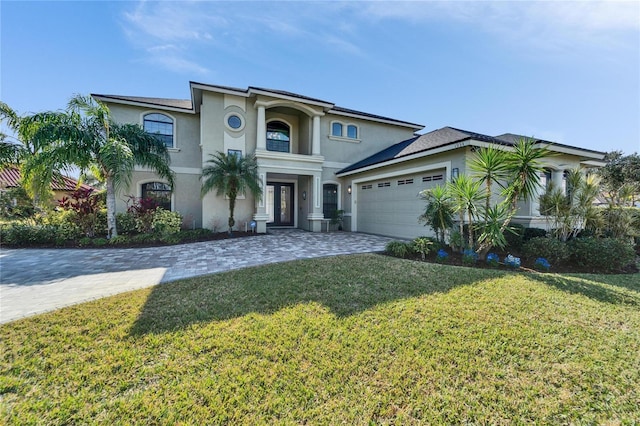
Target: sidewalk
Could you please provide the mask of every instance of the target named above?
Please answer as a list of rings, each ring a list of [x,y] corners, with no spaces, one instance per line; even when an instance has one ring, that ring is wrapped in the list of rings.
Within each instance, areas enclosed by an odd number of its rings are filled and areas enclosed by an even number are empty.
[[[1,249],[0,254],[0,323],[57,309],[62,307],[174,280],[252,266],[298,259],[367,252],[382,251],[390,238],[349,232],[313,233],[297,230],[275,230],[266,235],[163,247],[122,249]]]

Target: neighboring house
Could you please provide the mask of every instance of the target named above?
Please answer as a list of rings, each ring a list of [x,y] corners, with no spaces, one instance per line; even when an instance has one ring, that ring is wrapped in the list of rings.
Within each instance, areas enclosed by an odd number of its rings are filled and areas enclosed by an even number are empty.
[[[61,178],[52,182],[51,187],[53,194],[53,200],[58,201],[69,196],[78,189],[94,189],[90,186],[85,184],[79,184],[77,180],[67,176],[62,176]],[[10,166],[0,171],[0,191],[3,191],[7,189],[19,187],[20,186],[21,174],[19,168],[15,166]]]
[[[319,232],[336,210],[345,210],[344,227],[348,230],[409,238],[430,233],[428,229],[417,222],[425,203],[418,196],[420,191],[451,178],[452,174],[465,172],[467,161],[473,148],[496,143],[507,147],[512,144],[511,135],[492,137],[446,127],[423,135],[415,134],[424,128],[418,124],[339,107],[329,102],[288,92],[252,87],[242,89],[190,82],[191,99],[184,100],[93,94],[94,98],[108,105],[116,121],[139,124],[152,133],[159,135],[169,148],[172,168],[176,174],[175,188],[171,188],[152,172],[136,169],[130,186],[119,193],[117,210],[126,210],[127,195],[160,198],[167,208],[182,213],[187,224],[224,231],[228,215],[228,200],[210,193],[200,198],[200,177],[203,165],[216,152],[241,155],[256,154],[264,195],[259,201],[249,195],[237,200],[236,211],[237,227],[241,229],[254,219],[258,232],[266,232],[268,226],[294,227]],[[576,166],[596,166],[603,157],[603,153],[555,144],[551,148],[562,154],[549,160],[549,168],[557,174]],[[543,223],[534,204],[522,206],[520,220],[527,223]]]

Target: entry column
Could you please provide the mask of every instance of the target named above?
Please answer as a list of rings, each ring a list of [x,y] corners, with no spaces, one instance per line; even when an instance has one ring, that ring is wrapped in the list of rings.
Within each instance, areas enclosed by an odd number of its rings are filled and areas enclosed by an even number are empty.
[[[263,168],[258,167],[258,173],[260,185],[262,189],[262,196],[259,201],[256,201],[255,209],[256,213],[253,215],[253,219],[256,223],[256,233],[267,233],[267,227],[266,225],[269,218],[269,215],[266,210],[266,204],[265,199],[267,195],[267,173]]]
[[[322,226],[322,221],[324,217],[322,209],[323,198],[321,179],[321,172],[312,174],[312,204],[307,218],[310,224],[310,230],[313,232],[321,232]]]

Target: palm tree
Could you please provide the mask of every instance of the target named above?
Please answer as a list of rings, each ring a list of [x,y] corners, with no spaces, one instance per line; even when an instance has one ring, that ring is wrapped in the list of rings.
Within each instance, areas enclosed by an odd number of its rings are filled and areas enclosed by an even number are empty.
[[[508,184],[503,190],[504,203],[506,207],[501,215],[504,219],[501,226],[493,229],[494,238],[485,238],[476,251],[482,258],[492,246],[492,242],[499,238],[498,233],[503,234],[508,227],[509,223],[518,210],[517,202],[534,199],[540,186],[539,174],[545,169],[541,159],[553,155],[546,147],[539,146],[534,139],[523,138],[514,144],[513,150],[508,152],[505,159],[506,171],[506,180]]]
[[[202,196],[215,189],[218,196],[225,195],[229,200],[229,218],[228,222],[230,235],[235,224],[234,213],[236,199],[238,195],[245,195],[248,189],[255,197],[260,198],[262,194],[258,172],[257,160],[254,155],[241,156],[233,154],[229,155],[219,152],[211,155],[211,159],[207,161],[207,166],[203,168],[202,175],[203,181],[201,191]]]
[[[460,213],[461,219],[468,221],[468,248],[474,248],[474,233],[473,229],[474,225],[473,221],[477,214],[477,205],[482,200],[483,196],[480,190],[480,181],[475,181],[468,176],[461,174],[452,181],[448,183],[448,190],[452,197],[455,207]],[[464,228],[461,224],[461,234]],[[467,219],[463,218],[466,213]]]
[[[21,125],[31,130],[31,138],[38,150],[24,161],[24,180],[40,187],[51,182],[53,171],[70,170],[75,166],[83,172],[91,169],[95,175],[106,184],[107,224],[109,236],[113,237],[117,236],[115,216],[116,192],[119,188],[129,186],[135,165],[152,170],[174,187],[174,177],[169,165],[170,161],[168,150],[163,142],[154,136],[147,133],[138,124],[119,124],[114,122],[107,106],[87,96],[76,95],[70,100],[66,111],[58,112],[43,112],[22,118]]]
[[[469,165],[470,169],[474,172],[472,176],[477,179],[481,184],[485,183],[485,191],[484,226],[486,226],[488,221],[489,211],[491,206],[492,184],[495,183],[504,189],[504,182],[507,176],[507,164],[506,160],[507,154],[504,150],[491,146],[481,148],[477,150]]]
[[[436,237],[441,243],[445,243],[445,231],[453,226],[454,209],[452,201],[448,192],[445,186],[439,185],[435,187],[421,192],[420,195],[427,203],[424,213],[418,218],[422,221],[431,226],[436,235]]]

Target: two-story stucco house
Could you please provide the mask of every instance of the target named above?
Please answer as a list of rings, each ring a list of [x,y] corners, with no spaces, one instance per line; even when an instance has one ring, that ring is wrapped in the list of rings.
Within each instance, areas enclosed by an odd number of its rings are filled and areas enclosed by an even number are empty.
[[[292,227],[318,232],[337,209],[345,211],[345,229],[398,237],[410,238],[430,233],[417,219],[424,209],[424,203],[418,195],[421,191],[466,171],[467,160],[475,148],[493,143],[508,147],[517,136],[509,134],[493,137],[446,127],[423,135],[416,134],[425,126],[404,121],[339,107],[329,102],[288,92],[252,87],[242,89],[190,82],[191,99],[187,100],[93,94],[94,98],[108,105],[116,122],[140,123],[149,132],[159,135],[169,147],[172,167],[176,175],[175,188],[171,188],[150,171],[136,170],[131,185],[119,194],[117,210],[126,209],[127,195],[139,197],[153,196],[164,200],[164,206],[182,214],[186,225],[224,231],[228,213],[228,201],[212,192],[200,198],[200,177],[203,165],[216,152],[242,155],[255,153],[264,195],[258,201],[249,195],[238,200],[236,207],[237,226],[241,229],[252,220],[257,223],[257,232],[265,232],[269,226]],[[557,144],[550,144],[559,155],[549,159],[549,172],[540,178],[561,180],[564,170],[579,166],[596,167],[603,159],[603,153]],[[536,203],[522,204],[519,220],[527,224],[542,223]]]

